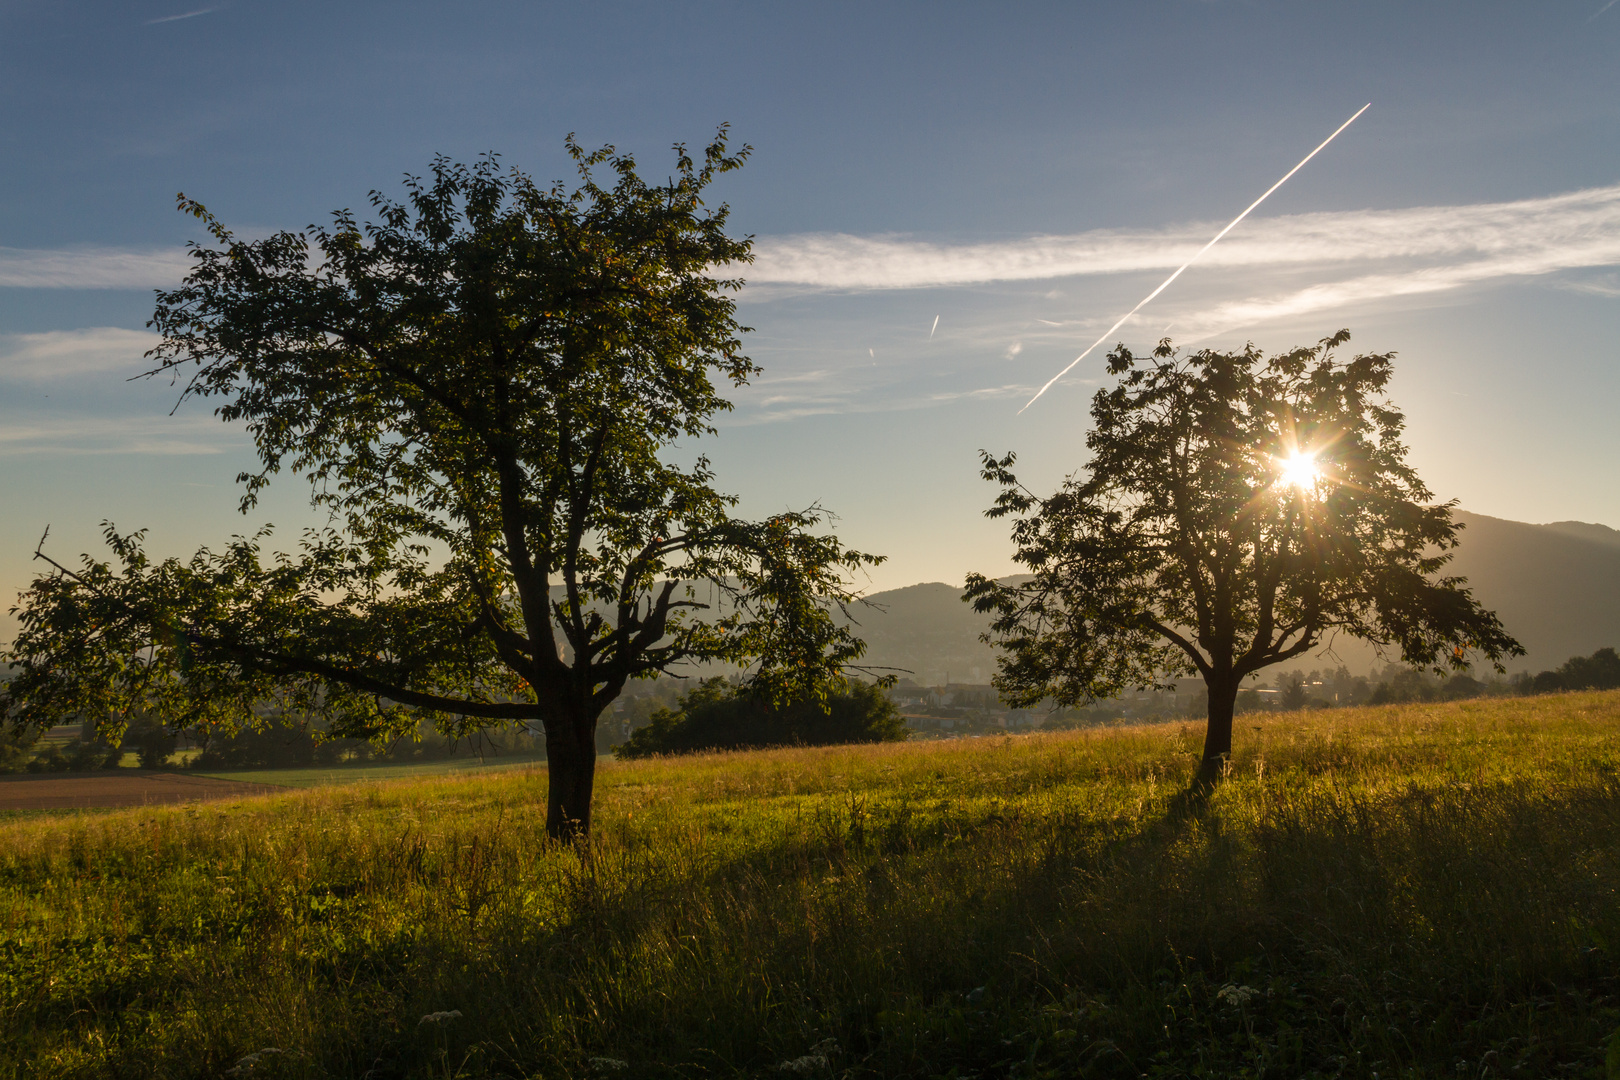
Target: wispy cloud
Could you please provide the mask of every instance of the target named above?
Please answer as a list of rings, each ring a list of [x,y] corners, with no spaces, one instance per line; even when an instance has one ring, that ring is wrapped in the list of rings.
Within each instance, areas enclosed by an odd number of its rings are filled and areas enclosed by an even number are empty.
[[[1620,276],[1610,274],[1602,277],[1584,281],[1574,281],[1566,283],[1564,287],[1572,291],[1610,297],[1620,297]]]
[[[1620,263],[1620,189],[1619,185],[1549,197],[1492,204],[1426,207],[1387,211],[1327,212],[1252,219],[1204,256],[1201,267],[1258,268],[1389,260],[1472,267],[1457,280],[1466,281]],[[750,287],[855,291],[932,288],[1157,270],[1177,267],[1207,240],[1210,222],[1152,231],[1101,230],[1070,236],[1036,236],[994,243],[946,245],[901,238],[823,234],[760,239],[756,261],[747,274]]]
[[[927,363],[917,354],[887,369],[860,364],[795,371],[760,378],[733,395],[738,410],[720,423],[725,427],[742,427],[817,416],[907,412],[934,407],[965,399],[996,399],[1030,393],[1034,388],[1018,382],[991,386],[974,385],[982,377],[968,370],[946,374],[921,370]],[[956,384],[940,388],[940,382]]]
[[[0,423],[0,457],[43,454],[59,456],[111,454],[170,455],[187,456],[220,454],[242,444],[242,432],[232,430],[212,416],[123,418],[84,415],[48,418],[21,423]]]
[[[740,396],[741,409],[737,415],[724,421],[724,426],[745,427],[817,416],[907,412],[939,406],[965,399],[1015,399],[1033,392],[1033,385],[1013,384],[963,390],[913,394],[873,394],[872,388],[845,384],[816,395],[780,394],[756,399]]]
[[[856,294],[889,290],[1008,285],[1022,297],[1015,312],[985,295],[954,306],[949,359],[922,341],[913,323],[898,337],[879,322],[862,330],[857,352],[846,325],[820,343],[809,325],[767,348],[772,376],[738,395],[733,423],[754,423],[820,413],[901,410],[939,404],[943,382],[954,382],[951,394],[982,393],[985,365],[1061,362],[1061,352],[1083,345],[1130,307],[1073,306],[1063,297],[1095,292],[1095,285],[1063,285],[1061,279],[1161,273],[1177,267],[1209,239],[1210,222],[1152,230],[1100,230],[1068,236],[1035,236],[989,243],[944,245],[906,237],[827,234],[760,238],[743,299],[758,303],[788,294]],[[1488,204],[1305,214],[1250,219],[1207,254],[1197,270],[1155,305],[1152,330],[1173,322],[1178,341],[1187,342],[1270,322],[1389,303],[1418,300],[1510,281],[1554,275],[1559,286],[1610,296],[1620,264],[1620,185],[1546,197]],[[0,285],[71,288],[169,287],[183,278],[191,263],[183,250],[0,250]],[[0,337],[0,376],[34,380],[78,372],[134,369],[154,339],[137,331],[103,329]],[[858,353],[883,343],[883,363]]]
[[[1607,246],[1595,244],[1582,248],[1509,252],[1447,266],[1420,267],[1320,283],[1284,293],[1221,303],[1205,309],[1177,315],[1178,337],[1192,339],[1249,325],[1387,300],[1441,293],[1504,278],[1539,276],[1565,270],[1620,263],[1620,237]],[[1601,294],[1609,292],[1600,285],[1572,286]]]
[[[153,25],[178,21],[211,13],[219,10],[218,5],[179,14],[165,16],[148,20],[146,25]]]
[[[1004,385],[966,390],[933,393],[917,401],[913,407],[923,407],[930,405],[965,399],[1016,398],[1032,391],[1033,387],[1025,384],[1004,384]]]
[[[191,260],[184,249],[175,248],[130,250],[101,248],[93,249],[37,250],[0,247],[0,287],[36,288],[135,289],[171,287],[180,282],[191,267]]]
[[[162,339],[155,333],[112,327],[98,327],[86,329],[25,334],[0,335],[0,378],[16,378],[39,381],[99,372],[123,372],[134,375],[145,369],[143,354]]]

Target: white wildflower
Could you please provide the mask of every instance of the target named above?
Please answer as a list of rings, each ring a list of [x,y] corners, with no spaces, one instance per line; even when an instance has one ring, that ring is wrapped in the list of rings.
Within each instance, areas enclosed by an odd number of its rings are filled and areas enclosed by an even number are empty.
[[[809,1053],[797,1058],[781,1062],[777,1067],[778,1071],[787,1072],[803,1076],[822,1070],[827,1070],[830,1066],[830,1056],[837,1053],[838,1047],[836,1039],[828,1038],[812,1046]]]
[[[419,1023],[441,1023],[450,1020],[459,1018],[463,1015],[459,1010],[449,1010],[430,1013],[422,1017]]]
[[[1227,1003],[1241,1007],[1245,1006],[1258,992],[1253,988],[1245,985],[1229,984],[1221,987],[1216,995],[1218,999]]]
[[[258,1051],[248,1054],[241,1058],[233,1068],[225,1071],[224,1075],[233,1077],[249,1075],[264,1055],[281,1054],[285,1052],[281,1048],[273,1047],[266,1047]]]
[[[609,1057],[592,1057],[587,1060],[592,1070],[599,1072],[612,1072],[621,1071],[629,1068],[629,1062]]]

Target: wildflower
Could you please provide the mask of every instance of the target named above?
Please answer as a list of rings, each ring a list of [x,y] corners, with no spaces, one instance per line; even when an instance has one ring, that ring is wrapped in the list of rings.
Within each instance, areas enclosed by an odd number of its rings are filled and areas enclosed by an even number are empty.
[[[827,1070],[830,1065],[829,1058],[839,1050],[836,1039],[828,1038],[812,1046],[809,1053],[797,1058],[781,1062],[777,1067],[778,1071],[792,1073],[804,1076],[820,1070]]]
[[[613,1072],[628,1069],[629,1063],[623,1060],[607,1057],[590,1057],[588,1062],[592,1070],[598,1072]]]
[[[1254,988],[1245,985],[1229,984],[1221,987],[1217,993],[1218,1000],[1240,1007],[1246,1006],[1257,992]]]
[[[430,1013],[422,1017],[419,1023],[441,1023],[450,1020],[459,1018],[463,1015],[459,1010],[449,1010]]]
[[[285,1053],[281,1048],[267,1047],[255,1052],[251,1053],[241,1058],[233,1068],[225,1071],[223,1075],[233,1077],[245,1076],[251,1073],[263,1056]]]
[[[825,1055],[811,1054],[781,1062],[777,1067],[779,1071],[792,1073],[800,1075],[808,1075],[815,1071],[827,1068],[829,1063]]]

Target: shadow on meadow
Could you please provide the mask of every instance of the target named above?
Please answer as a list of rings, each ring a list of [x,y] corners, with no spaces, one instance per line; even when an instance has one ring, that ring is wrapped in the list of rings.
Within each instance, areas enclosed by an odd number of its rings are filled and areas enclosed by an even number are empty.
[[[1272,739],[1244,754],[1202,814],[1170,812],[1194,765],[1173,729],[948,749],[903,747],[830,755],[801,751],[653,763],[609,771],[592,844],[548,847],[535,782],[506,778],[305,794],[229,807],[30,824],[0,861],[7,945],[0,957],[11,1075],[270,1076],[1208,1076],[1535,1075],[1602,1066],[1603,1041],[1620,1021],[1613,948],[1620,948],[1620,795],[1609,697],[1603,716],[1539,755],[1487,767],[1518,735],[1476,728],[1476,753],[1453,733],[1451,753],[1428,736]]]

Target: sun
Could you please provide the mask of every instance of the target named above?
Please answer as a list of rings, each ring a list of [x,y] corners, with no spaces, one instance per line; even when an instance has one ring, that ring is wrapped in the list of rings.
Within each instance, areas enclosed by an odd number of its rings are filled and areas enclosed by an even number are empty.
[[[1303,490],[1313,488],[1321,475],[1313,454],[1297,451],[1286,458],[1278,459],[1281,469],[1278,485],[1290,485]]]

